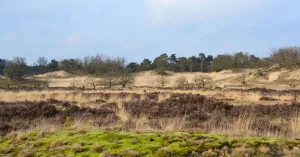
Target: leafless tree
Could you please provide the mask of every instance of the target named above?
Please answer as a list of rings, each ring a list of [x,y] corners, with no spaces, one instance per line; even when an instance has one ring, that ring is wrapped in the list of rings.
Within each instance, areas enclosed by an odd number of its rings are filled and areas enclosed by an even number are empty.
[[[196,76],[195,76],[194,80],[195,84],[199,86],[200,87],[205,88],[206,85],[210,83],[212,83],[212,78],[210,76],[204,75],[198,75]]]
[[[104,87],[112,88],[116,83],[117,85],[117,74],[112,72],[111,72],[109,73],[108,73],[102,76],[102,80],[99,81],[101,85],[106,86]]]
[[[85,81],[85,85],[90,86],[95,90],[97,87],[98,85],[99,87],[100,83],[98,79],[96,78],[87,78]]]
[[[117,78],[118,80],[118,84],[119,84],[124,88],[129,85],[133,84],[135,80],[135,78],[132,74],[125,72],[121,73]]]
[[[70,87],[74,88],[78,88],[77,89],[83,86],[83,85],[79,80],[75,80],[75,79],[70,83]]]

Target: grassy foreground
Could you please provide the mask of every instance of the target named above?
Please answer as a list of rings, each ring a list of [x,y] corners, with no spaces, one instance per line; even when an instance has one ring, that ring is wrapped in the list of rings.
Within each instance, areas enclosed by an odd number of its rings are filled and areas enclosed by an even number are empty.
[[[166,157],[179,156],[202,156],[206,157],[229,156],[300,156],[300,139],[287,140],[272,138],[265,138],[251,137],[247,138],[241,137],[229,137],[222,135],[199,132],[178,132],[156,133],[138,133],[122,132],[106,131],[64,130],[55,132],[36,132],[34,131],[26,133],[12,133],[0,138],[0,156],[20,156],[24,157],[45,156],[89,156],[93,157],[128,156],[162,156]]]

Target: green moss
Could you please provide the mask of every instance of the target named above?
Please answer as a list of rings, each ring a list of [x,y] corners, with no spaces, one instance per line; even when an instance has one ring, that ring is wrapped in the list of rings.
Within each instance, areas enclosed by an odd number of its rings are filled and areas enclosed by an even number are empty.
[[[11,142],[11,140],[7,138],[0,138],[0,150],[8,146]]]
[[[24,135],[28,136],[27,140],[22,140],[14,141],[13,137],[0,138],[0,156],[4,156],[6,154],[17,156],[25,148],[31,146],[32,152],[34,152],[36,156],[45,156],[58,155],[60,154],[66,156],[99,156],[99,152],[104,156],[113,156],[115,155],[126,156],[187,156],[196,152],[209,154],[207,150],[220,150],[226,146],[230,149],[239,148],[243,146],[246,146],[256,151],[259,146],[263,145],[282,153],[282,145],[293,147],[300,146],[300,140],[289,140],[270,138],[248,137],[250,138],[240,137],[229,138],[223,135],[217,134],[212,134],[201,132],[177,132],[155,133],[141,133],[137,134],[128,132],[100,131],[63,130],[58,132],[49,133],[45,136],[40,136],[40,133],[36,132],[31,132]],[[74,145],[82,145],[80,151],[74,151]],[[6,149],[10,147],[13,149]]]
[[[191,151],[192,153],[193,148],[192,147],[188,147],[188,145],[184,142],[177,142],[170,144],[167,148],[173,151],[176,156],[185,156],[189,154]]]

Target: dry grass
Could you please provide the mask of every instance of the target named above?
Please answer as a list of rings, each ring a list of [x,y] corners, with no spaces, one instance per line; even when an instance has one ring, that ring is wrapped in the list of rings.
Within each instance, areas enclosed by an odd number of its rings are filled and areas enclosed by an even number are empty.
[[[264,87],[272,89],[291,89],[284,80],[296,79],[296,83],[299,84],[299,80],[298,79],[300,75],[300,69],[292,70],[283,69],[276,71],[268,71],[266,76],[259,76],[255,73],[257,73],[257,69],[246,69],[240,72],[229,70],[225,70],[220,72],[204,73],[213,79],[213,83],[212,83],[211,87],[219,87],[223,88],[226,87],[241,88],[256,87],[260,88]],[[34,77],[43,80],[49,80],[50,84],[50,87],[69,87],[71,82],[75,81],[83,83],[89,76],[73,76],[65,72],[61,71],[58,72],[46,74],[36,76]],[[138,87],[160,87],[160,84],[156,81],[157,75],[154,71],[146,71],[144,72],[140,72],[136,74],[135,84],[134,85]],[[177,87],[176,79],[182,76],[186,77],[188,84],[192,83],[195,76],[203,74],[199,72],[184,72],[180,73],[172,73],[167,79],[170,83],[165,87]],[[246,78],[247,82],[247,85],[243,85],[241,86],[238,80],[243,74],[247,74]]]
[[[290,122],[292,130],[293,134],[294,132],[293,136],[295,137],[299,136],[300,132],[300,114],[295,115],[293,118],[292,118]]]
[[[263,104],[266,105],[289,103],[295,100],[295,95],[289,93],[285,94],[277,95],[276,94],[268,95],[269,98],[279,99],[279,101],[262,101],[258,100],[263,96],[260,92],[249,92],[231,91],[209,90],[174,90],[164,89],[166,90],[158,89],[150,89],[142,88],[144,89],[126,90],[107,90],[85,91],[81,91],[79,92],[71,90],[58,90],[26,91],[20,91],[16,92],[12,91],[1,91],[0,98],[1,101],[9,102],[26,101],[45,101],[48,99],[53,99],[61,101],[74,101],[79,103],[79,105],[98,106],[97,104],[93,104],[95,101],[100,99],[109,102],[115,102],[120,105],[122,102],[131,101],[135,100],[130,95],[124,98],[119,98],[121,97],[115,94],[124,93],[141,94],[141,99],[145,99],[144,90],[148,93],[153,92],[162,92],[159,96],[159,101],[163,101],[169,98],[171,93],[188,94],[198,94],[209,97],[215,98],[220,100],[227,101],[235,105]],[[96,94],[91,93],[99,93],[110,94],[109,100]]]
[[[140,94],[141,96],[140,100],[146,100],[146,94],[152,92],[160,92],[158,99],[158,103],[166,100],[170,97],[172,93],[187,94],[198,94],[218,99],[223,101],[227,101],[235,105],[263,104],[268,105],[290,103],[294,100],[294,95],[288,93],[279,95],[277,94],[263,95],[259,92],[228,91],[216,90],[178,90],[164,89],[142,88],[141,89],[127,90],[88,90],[79,92],[74,90],[53,90],[31,91],[1,91],[0,98],[1,101],[9,102],[24,101],[44,101],[48,99],[53,99],[61,101],[74,101],[78,103],[77,105],[98,108],[104,104],[95,103],[96,100],[104,100],[108,103],[116,103],[117,107],[116,114],[120,120],[117,127],[125,128],[130,120],[131,125],[130,130],[137,131],[162,131],[183,130],[185,123],[185,117],[167,118],[163,118],[159,120],[159,127],[151,127],[149,118],[146,116],[142,116],[138,118],[132,116],[123,108],[124,102],[136,101],[132,94],[122,98],[117,94],[124,93]],[[259,133],[253,132],[251,128],[256,115],[246,113],[230,123],[232,125],[221,127],[212,126],[207,131],[222,133],[230,135],[241,135],[248,136]],[[45,120],[41,119],[40,122],[28,129],[30,130],[53,131],[65,128],[62,124],[49,123]],[[300,118],[299,114],[293,117],[289,122],[292,129],[292,135],[288,135],[291,137],[296,137],[300,135]],[[74,121],[70,127],[76,129],[80,128],[89,129],[99,129],[99,127],[95,127],[93,124],[79,118]],[[262,101],[258,100],[263,96],[266,96],[278,99],[280,101]],[[268,129],[266,126],[266,130],[262,132],[264,136],[280,136],[281,133],[268,133]],[[109,98],[99,95],[99,93],[111,95]],[[194,128],[203,130],[208,128]],[[112,128],[117,126],[108,126]],[[147,92],[143,91],[146,89]],[[275,121],[271,123],[276,123]]]
[[[103,146],[102,146],[98,144],[94,144],[91,148],[91,151],[94,152],[100,153],[101,152],[104,150]]]
[[[83,151],[83,148],[81,144],[76,144],[72,146],[71,149],[73,152],[78,153]]]

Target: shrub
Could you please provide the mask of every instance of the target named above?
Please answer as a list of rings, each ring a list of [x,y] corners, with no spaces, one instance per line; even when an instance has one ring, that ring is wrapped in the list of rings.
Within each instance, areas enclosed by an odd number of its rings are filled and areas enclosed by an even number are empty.
[[[238,81],[243,85],[246,85],[247,84],[246,77],[247,79],[247,75],[248,74],[244,73],[242,75],[238,77]]]
[[[295,79],[288,79],[290,80],[285,80],[285,81],[290,88],[296,88],[297,86],[297,82],[296,84],[297,80]]]
[[[185,76],[181,76],[177,78],[175,84],[176,82],[176,86],[179,88],[183,89],[188,81],[187,82],[187,78]]]

